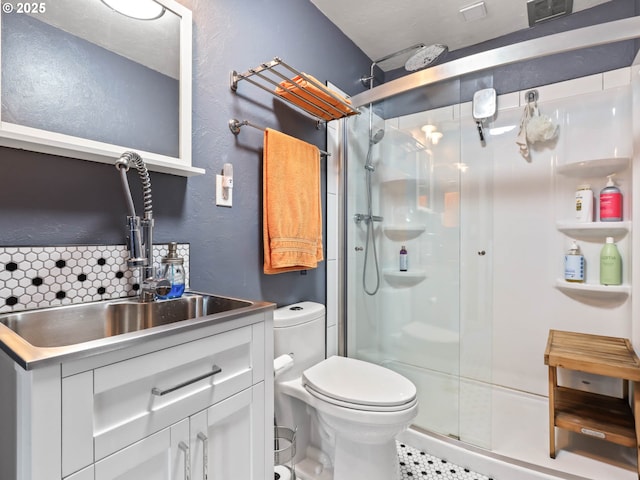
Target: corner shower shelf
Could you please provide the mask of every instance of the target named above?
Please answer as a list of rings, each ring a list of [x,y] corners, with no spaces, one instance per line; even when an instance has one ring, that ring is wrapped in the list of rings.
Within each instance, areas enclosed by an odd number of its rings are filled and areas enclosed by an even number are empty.
[[[613,158],[609,158],[588,160],[560,165],[556,166],[556,173],[569,177],[578,178],[582,178],[603,177],[626,170],[630,164],[630,158],[626,157],[617,157]]]
[[[576,283],[568,282],[562,279],[557,279],[555,286],[557,289],[567,294],[574,294],[578,296],[587,296],[596,299],[625,299],[629,296],[631,289],[629,285],[621,285],[617,286],[582,283]]]
[[[266,62],[243,73],[232,71],[230,79],[230,87],[232,91],[236,92],[240,81],[244,80],[303,111],[303,112],[320,121],[328,121],[361,113],[336,92],[331,90],[310,75],[301,72],[288,65],[277,56],[272,61]]]
[[[394,269],[384,269],[383,274],[387,282],[392,286],[398,288],[406,288],[414,286],[418,284],[427,278],[425,270],[417,269],[411,269],[408,271],[404,272]]]
[[[584,223],[572,221],[556,221],[556,229],[568,236],[572,237],[590,239],[600,239],[609,236],[619,239],[627,235],[631,230],[631,221],[609,222],[592,222]]]
[[[426,224],[392,224],[383,226],[383,231],[388,238],[395,241],[404,241],[416,238],[426,230]]]

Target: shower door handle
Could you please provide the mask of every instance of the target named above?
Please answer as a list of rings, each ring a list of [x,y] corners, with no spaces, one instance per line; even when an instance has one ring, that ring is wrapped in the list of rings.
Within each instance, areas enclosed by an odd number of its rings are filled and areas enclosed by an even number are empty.
[[[365,250],[363,249],[365,248],[356,246],[355,249],[356,252],[361,251]]]

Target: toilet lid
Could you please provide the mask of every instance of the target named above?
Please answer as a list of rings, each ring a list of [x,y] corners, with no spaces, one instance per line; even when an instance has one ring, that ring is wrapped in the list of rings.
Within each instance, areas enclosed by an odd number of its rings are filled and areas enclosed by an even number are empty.
[[[404,405],[414,401],[416,396],[416,388],[413,383],[401,375],[389,369],[370,363],[351,358],[333,356],[304,371],[302,377],[304,386],[326,397],[342,402],[366,406],[390,407]]]

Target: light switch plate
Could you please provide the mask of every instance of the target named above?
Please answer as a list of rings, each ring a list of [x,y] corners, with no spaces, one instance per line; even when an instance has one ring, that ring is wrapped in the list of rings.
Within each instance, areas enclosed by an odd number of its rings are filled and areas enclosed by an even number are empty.
[[[216,205],[219,206],[232,207],[232,202],[233,188],[226,189],[222,186],[223,180],[223,175],[216,175]],[[227,198],[224,198],[225,189],[228,193]]]

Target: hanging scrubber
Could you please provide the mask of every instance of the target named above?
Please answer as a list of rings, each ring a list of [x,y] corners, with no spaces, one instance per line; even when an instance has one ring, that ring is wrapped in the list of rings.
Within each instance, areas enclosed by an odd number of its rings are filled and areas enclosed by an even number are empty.
[[[519,146],[521,155],[529,161],[529,144],[549,141],[555,138],[558,132],[558,126],[554,124],[550,117],[540,114],[537,104],[538,92],[534,90],[526,93],[527,101],[521,120],[520,127],[516,142]]]

